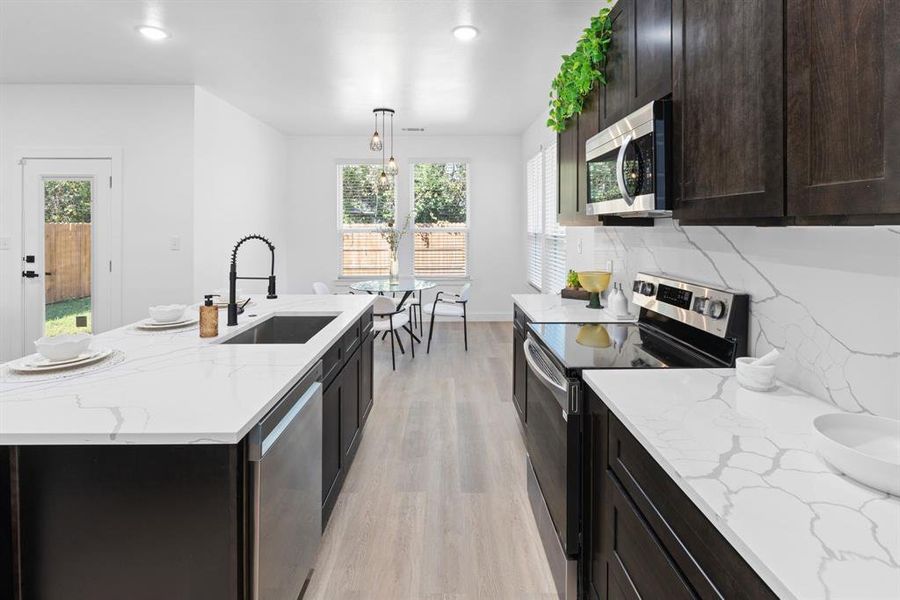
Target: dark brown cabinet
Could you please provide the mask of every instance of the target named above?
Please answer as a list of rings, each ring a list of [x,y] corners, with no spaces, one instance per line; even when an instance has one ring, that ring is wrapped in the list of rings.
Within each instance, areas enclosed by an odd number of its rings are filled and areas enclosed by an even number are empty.
[[[588,216],[585,211],[586,195],[586,179],[584,161],[584,144],[579,129],[580,116],[575,116],[568,121],[566,129],[557,135],[557,183],[558,201],[557,220],[560,225],[574,226],[579,225],[599,225],[599,220],[595,217]],[[595,99],[586,101],[585,108],[590,103],[590,110],[593,114],[593,120],[596,121],[596,93],[592,92],[591,97]],[[591,120],[591,116],[585,116],[585,123]],[[585,135],[588,130],[582,129]]]
[[[894,0],[876,0],[869,2],[838,0],[787,0],[786,5],[787,141],[787,213],[799,217],[900,214],[900,67],[900,4]]]
[[[584,462],[585,505],[583,571],[586,596],[593,599],[608,598],[732,598],[776,598],[771,590],[639,442],[615,416],[591,389],[586,392],[588,412],[585,430],[586,453]]]
[[[607,85],[600,90],[601,102],[599,114],[598,132],[649,103],[670,95],[672,91],[672,40],[671,35],[672,19],[671,0],[620,0],[610,13],[613,33],[605,67]]]
[[[725,221],[732,219],[776,218],[784,215],[784,169],[783,0],[743,0],[739,2],[709,2],[705,0],[673,0],[673,96],[674,166],[677,186],[674,216],[685,221]]]
[[[513,379],[512,383],[513,401],[521,423],[525,425],[527,421],[526,372],[527,368],[524,352],[524,343],[526,335],[525,329],[527,322],[524,312],[516,305],[514,305],[513,338]]]
[[[323,398],[323,426],[322,441],[323,445],[322,474],[323,479],[322,492],[323,506],[332,494],[340,469],[341,459],[340,426],[340,383],[337,379],[324,389]]]
[[[342,460],[346,460],[350,455],[359,430],[359,413],[360,391],[359,379],[360,371],[360,352],[356,351],[348,360],[341,375],[340,404],[340,432]]]
[[[323,487],[322,525],[323,529],[327,523],[359,444],[361,431],[373,403],[373,362],[371,325],[372,319],[371,314],[367,314],[345,334],[337,345],[341,348],[339,366],[339,371],[325,387],[323,397],[323,465],[322,469]]]
[[[360,389],[359,412],[359,425],[361,429],[368,417],[373,404],[374,394],[374,347],[374,337],[372,333],[370,325],[368,331],[364,334],[360,354]]]

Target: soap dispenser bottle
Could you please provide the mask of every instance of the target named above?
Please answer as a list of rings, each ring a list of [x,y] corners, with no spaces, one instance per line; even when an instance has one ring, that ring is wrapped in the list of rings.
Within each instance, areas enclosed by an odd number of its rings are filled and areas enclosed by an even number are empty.
[[[219,308],[213,303],[212,298],[219,295],[210,294],[205,296],[205,301],[203,305],[199,307],[199,317],[200,337],[205,338],[218,336],[218,326]]]

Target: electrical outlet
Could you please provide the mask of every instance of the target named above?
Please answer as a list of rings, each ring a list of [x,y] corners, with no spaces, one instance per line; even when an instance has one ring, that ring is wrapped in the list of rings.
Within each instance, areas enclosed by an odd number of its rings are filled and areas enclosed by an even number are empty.
[[[606,271],[611,272],[613,271],[613,261],[611,260],[607,260],[606,265]]]
[[[582,255],[583,253],[583,240],[579,239],[576,246],[578,255]]]
[[[171,236],[169,239],[169,249],[173,251],[180,251],[180,236]]]
[[[10,248],[10,238],[8,237],[0,237],[0,251],[8,251]]]

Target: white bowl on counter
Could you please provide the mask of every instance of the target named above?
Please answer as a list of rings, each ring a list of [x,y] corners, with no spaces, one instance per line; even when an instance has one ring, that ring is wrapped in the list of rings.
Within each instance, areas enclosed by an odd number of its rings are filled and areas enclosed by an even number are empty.
[[[36,348],[39,354],[50,361],[62,361],[74,359],[88,350],[92,340],[92,335],[85,333],[78,333],[74,334],[62,335],[48,337],[42,337],[34,342]]]
[[[895,495],[900,497],[900,421],[893,419],[864,414],[835,413],[818,416],[814,420],[814,445],[821,458],[843,474],[870,487]]]
[[[758,359],[751,357],[741,357],[736,359],[735,371],[737,380],[740,385],[745,388],[754,391],[763,392],[772,390],[776,385],[776,368],[774,364],[762,364],[764,365],[752,364]]]
[[[170,305],[165,305],[149,306],[149,313],[152,320],[158,323],[170,323],[175,322],[182,318],[187,307],[182,304],[174,304]]]

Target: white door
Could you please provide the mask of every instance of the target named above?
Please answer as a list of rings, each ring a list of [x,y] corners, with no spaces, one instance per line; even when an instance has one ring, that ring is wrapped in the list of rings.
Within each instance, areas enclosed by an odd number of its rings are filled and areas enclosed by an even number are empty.
[[[25,353],[33,352],[33,341],[43,336],[80,332],[98,333],[110,328],[114,297],[112,290],[112,221],[111,217],[112,159],[92,159],[27,158],[23,160],[23,296],[25,311]]]

